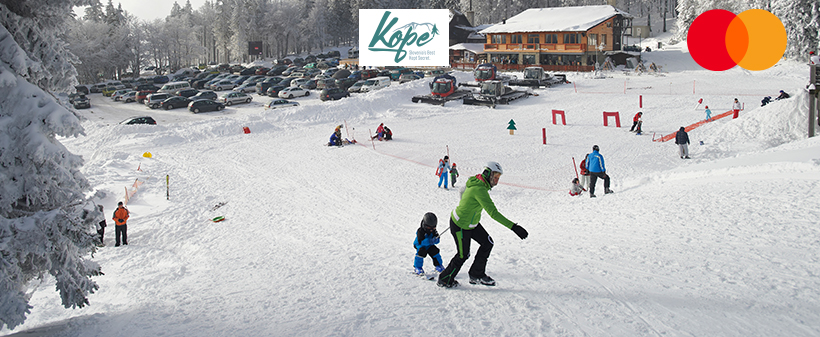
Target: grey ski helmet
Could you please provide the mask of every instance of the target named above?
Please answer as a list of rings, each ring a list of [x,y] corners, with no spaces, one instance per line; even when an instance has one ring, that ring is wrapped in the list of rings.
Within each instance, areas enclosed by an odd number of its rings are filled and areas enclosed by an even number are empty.
[[[422,221],[421,222],[421,226],[424,228],[431,229],[435,229],[437,225],[437,218],[435,214],[431,212],[427,212],[423,217]]]
[[[503,170],[498,162],[490,161],[485,165],[484,170],[482,173],[482,176],[486,182],[488,182],[492,187],[496,186],[494,185],[491,178],[493,172],[498,172],[502,174],[503,174]]]

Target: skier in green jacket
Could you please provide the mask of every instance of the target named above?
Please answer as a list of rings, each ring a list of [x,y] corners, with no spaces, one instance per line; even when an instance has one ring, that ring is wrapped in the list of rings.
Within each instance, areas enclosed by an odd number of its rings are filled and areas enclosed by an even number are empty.
[[[470,257],[470,240],[474,240],[480,245],[469,272],[470,283],[493,286],[497,283],[485,273],[487,260],[494,245],[492,239],[480,223],[481,212],[485,210],[491,218],[514,231],[523,240],[529,235],[525,229],[503,216],[496,208],[488,193],[491,188],[497,185],[503,170],[497,162],[488,162],[482,173],[468,179],[459,204],[451,214],[450,221],[450,230],[456,244],[457,252],[447,267],[440,275],[438,281],[438,286],[449,288],[459,285],[455,279],[465,261]]]

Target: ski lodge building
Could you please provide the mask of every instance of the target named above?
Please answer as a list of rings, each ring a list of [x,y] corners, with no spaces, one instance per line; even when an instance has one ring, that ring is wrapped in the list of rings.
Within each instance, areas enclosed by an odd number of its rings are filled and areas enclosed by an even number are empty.
[[[606,52],[621,50],[622,38],[631,26],[631,15],[610,5],[568,7],[536,8],[526,10],[502,22],[480,31],[486,38],[482,58],[497,65],[501,69],[522,69],[527,66],[538,65],[549,71],[592,71],[596,62],[600,63],[604,61]],[[463,59],[463,63],[473,63]]]

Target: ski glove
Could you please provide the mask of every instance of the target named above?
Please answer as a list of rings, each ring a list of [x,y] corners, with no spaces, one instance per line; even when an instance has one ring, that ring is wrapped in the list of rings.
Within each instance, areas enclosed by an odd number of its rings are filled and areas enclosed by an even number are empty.
[[[522,227],[517,224],[514,224],[511,228],[514,233],[522,240],[527,238],[528,236],[528,232]]]
[[[430,241],[432,245],[435,245],[440,243],[440,238],[437,236],[435,236],[431,238]]]

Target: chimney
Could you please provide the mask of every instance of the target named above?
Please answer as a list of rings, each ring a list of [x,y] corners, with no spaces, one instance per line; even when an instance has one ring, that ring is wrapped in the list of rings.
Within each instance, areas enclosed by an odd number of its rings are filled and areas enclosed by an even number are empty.
[[[472,11],[467,11],[466,13],[465,11],[465,16],[469,22],[471,26],[475,26],[474,17],[474,12]]]

